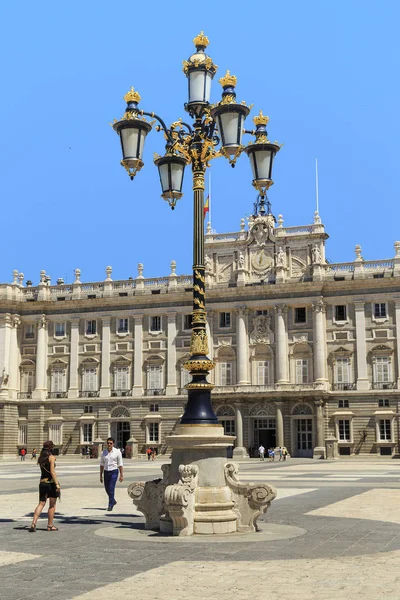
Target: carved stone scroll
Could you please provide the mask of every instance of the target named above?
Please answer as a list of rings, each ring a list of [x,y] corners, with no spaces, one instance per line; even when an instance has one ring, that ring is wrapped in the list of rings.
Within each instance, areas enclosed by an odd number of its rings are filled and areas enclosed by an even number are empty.
[[[193,534],[194,524],[195,500],[195,492],[198,482],[198,476],[199,468],[195,465],[180,465],[179,468],[180,479],[177,484],[169,485],[165,491],[165,506],[173,525],[173,535],[180,536],[188,536]]]
[[[238,517],[238,526],[237,531],[242,532],[253,532],[258,530],[256,521],[262,514],[266,512],[272,500],[276,499],[277,491],[273,486],[266,484],[261,484],[241,483],[238,478],[238,465],[234,463],[227,463],[225,466],[225,476],[226,482],[231,490],[235,505],[233,509],[236,513]]]
[[[156,479],[152,481],[144,482],[134,482],[129,486],[127,491],[137,509],[144,514],[146,520],[145,529],[156,530],[160,529],[160,517],[165,514],[164,494],[168,484],[170,465],[166,464],[161,466],[163,473],[163,478]]]

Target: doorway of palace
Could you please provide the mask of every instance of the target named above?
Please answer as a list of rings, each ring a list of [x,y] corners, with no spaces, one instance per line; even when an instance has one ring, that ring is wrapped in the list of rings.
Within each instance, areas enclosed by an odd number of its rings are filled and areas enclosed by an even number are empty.
[[[127,442],[131,438],[130,431],[130,422],[124,421],[119,421],[114,423],[113,424],[114,433],[112,436],[116,441],[116,447],[120,449],[125,449]]]
[[[267,451],[270,448],[275,448],[276,444],[276,418],[259,418],[254,420],[254,438],[255,448],[258,452],[258,447],[262,444]]]
[[[295,443],[295,456],[299,457],[308,458],[312,458],[313,454],[313,418],[302,418],[295,420],[295,434],[296,438]]]

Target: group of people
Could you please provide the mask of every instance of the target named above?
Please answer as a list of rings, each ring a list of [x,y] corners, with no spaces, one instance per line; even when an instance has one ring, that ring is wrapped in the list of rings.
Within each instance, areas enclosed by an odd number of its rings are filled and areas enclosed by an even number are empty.
[[[19,453],[21,462],[24,462],[27,454],[27,451],[25,447],[21,448]],[[31,460],[36,458],[37,452],[35,447],[32,451],[31,458]]]
[[[276,448],[269,448],[268,451],[269,462],[274,462],[275,460],[275,455],[279,456],[279,461],[286,461],[288,454],[287,449],[284,447],[280,447]],[[265,447],[261,444],[258,450],[259,456],[261,461],[265,461]]]
[[[149,461],[152,460],[154,461],[156,456],[156,451],[154,448],[150,447],[146,450],[147,457]]]
[[[36,532],[36,524],[48,499],[49,502],[47,531],[52,532],[59,530],[53,523],[57,498],[61,498],[61,489],[55,467],[56,460],[54,454],[54,443],[51,441],[46,441],[43,445],[38,461],[41,471],[39,487],[39,503],[35,509],[32,522],[29,531]],[[104,487],[108,497],[108,506],[107,511],[112,511],[117,502],[115,499],[115,489],[118,478],[121,483],[123,480],[123,463],[121,450],[114,447],[115,442],[114,438],[110,437],[107,440],[107,448],[102,452],[100,462],[100,483],[104,483]]]

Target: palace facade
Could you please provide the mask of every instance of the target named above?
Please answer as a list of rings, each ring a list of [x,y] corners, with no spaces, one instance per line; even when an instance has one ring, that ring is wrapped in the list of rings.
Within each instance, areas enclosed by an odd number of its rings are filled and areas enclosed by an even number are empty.
[[[285,446],[293,457],[322,457],[327,445],[337,442],[339,455],[396,455],[399,451],[400,356],[400,242],[395,242],[393,259],[366,261],[357,245],[353,261],[331,265],[324,256],[327,235],[317,212],[311,225],[285,228],[281,214],[276,220],[262,211],[241,224],[239,232],[216,234],[209,227],[206,236],[206,276],[209,355],[216,363],[209,379],[215,384],[212,394],[214,408],[228,435],[236,435],[235,457],[254,453],[261,442],[265,447]],[[100,445],[111,433],[119,445],[144,454],[149,445],[162,453],[168,452],[167,436],[172,432],[184,409],[189,373],[182,367],[189,354],[191,327],[192,277],[176,275],[176,263],[172,261],[169,276],[146,280],[140,263],[136,279],[113,281],[111,267],[107,267],[105,281],[85,284],[77,268],[73,285],[58,280],[55,286],[42,270],[39,285],[23,284],[24,275],[14,270],[12,284],[0,284],[0,457],[15,456],[21,447],[40,448],[44,440],[52,438],[61,454],[79,454]]]

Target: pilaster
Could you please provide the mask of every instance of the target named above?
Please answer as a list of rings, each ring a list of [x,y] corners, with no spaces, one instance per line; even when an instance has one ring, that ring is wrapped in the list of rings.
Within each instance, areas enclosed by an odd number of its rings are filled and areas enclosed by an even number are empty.
[[[143,314],[136,314],[134,317],[134,375],[133,396],[143,396]]]
[[[289,382],[288,375],[288,341],[286,324],[287,306],[281,304],[274,307],[275,309],[275,321],[276,343],[276,376],[277,384],[286,384]]]
[[[10,398],[17,399],[18,381],[18,368],[20,360],[20,351],[18,343],[18,332],[21,321],[19,315],[13,315],[12,320],[12,325],[10,333],[10,345],[9,368],[9,383],[8,385]]]
[[[236,319],[237,341],[236,347],[237,351],[238,380],[237,385],[249,385],[249,361],[248,350],[249,344],[247,328],[247,310],[246,306],[236,307]]]
[[[167,382],[166,391],[167,395],[177,395],[178,391],[177,387],[176,366],[176,313],[167,313]]]
[[[365,323],[364,300],[359,300],[354,302],[355,310],[356,338],[357,360],[357,390],[368,390],[370,386],[367,374],[367,359],[366,346]]]
[[[397,374],[397,389],[400,389],[400,299],[395,299],[395,314],[396,336],[396,352]]]
[[[71,318],[71,333],[70,356],[69,384],[68,398],[78,398],[78,362],[79,340],[79,317]]]
[[[285,446],[284,437],[284,427],[282,407],[283,407],[283,401],[275,401],[276,411],[276,444],[279,448]]]
[[[236,445],[233,452],[233,458],[246,458],[248,455],[246,448],[244,447],[243,424],[243,406],[239,403],[235,403],[236,421]]]
[[[47,365],[47,327],[48,323],[45,315],[43,314],[37,324],[37,340],[36,363],[36,386],[31,398],[45,400],[47,393],[47,377],[46,373]]]
[[[111,316],[106,316],[102,318],[102,333],[101,356],[101,378],[100,397],[110,397],[110,332]]]
[[[324,431],[324,422],[323,409],[324,403],[322,399],[314,401],[316,408],[316,440],[317,444],[313,451],[313,458],[320,459],[325,459]]]
[[[320,299],[320,301],[312,305],[313,311],[313,322],[314,340],[313,344],[314,356],[314,381],[317,383],[326,383],[327,380],[326,373],[326,306]]]

